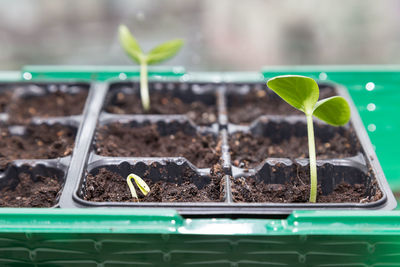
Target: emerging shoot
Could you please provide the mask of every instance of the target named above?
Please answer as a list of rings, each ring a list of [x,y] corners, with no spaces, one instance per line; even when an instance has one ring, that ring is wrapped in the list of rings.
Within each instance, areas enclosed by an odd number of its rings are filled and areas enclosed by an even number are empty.
[[[310,172],[310,183],[311,181],[310,197],[309,201],[315,203],[317,194],[317,177],[316,158],[314,134],[313,123],[313,115],[318,118],[327,123],[334,126],[340,126],[346,124],[350,118],[350,108],[347,102],[343,97],[335,96],[318,101],[319,95],[319,88],[316,82],[311,78],[302,76],[290,75],[285,76],[278,76],[267,81],[267,86],[288,103],[297,109],[305,113],[307,120],[308,142],[309,150]]]
[[[144,180],[137,175],[136,175],[132,173],[127,176],[127,183],[129,188],[131,192],[132,197],[138,201],[139,201],[136,191],[133,184],[132,185],[132,180],[133,178],[135,182],[138,187],[143,194],[144,195],[146,196],[150,191],[150,189],[148,185],[144,182]]]
[[[140,92],[142,104],[144,111],[149,111],[150,107],[150,100],[148,86],[148,73],[147,66],[153,64],[159,63],[168,59],[172,57],[179,51],[182,46],[184,42],[180,39],[176,39],[168,41],[162,44],[155,47],[147,54],[143,52],[138,43],[127,27],[124,25],[119,25],[119,36],[120,42],[123,48],[128,55],[132,60],[140,65]]]

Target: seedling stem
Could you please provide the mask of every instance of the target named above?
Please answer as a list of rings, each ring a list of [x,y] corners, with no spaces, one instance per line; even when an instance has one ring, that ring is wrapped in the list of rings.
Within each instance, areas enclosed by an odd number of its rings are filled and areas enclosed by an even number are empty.
[[[150,101],[148,85],[148,71],[147,64],[145,61],[141,61],[140,66],[140,92],[142,104],[144,110],[147,111],[150,109]]]
[[[315,143],[314,136],[313,119],[312,114],[308,114],[307,116],[306,114],[307,119],[308,139],[309,154],[310,168],[310,196],[309,201],[313,203],[317,202],[316,201],[317,191],[317,175],[316,160]]]

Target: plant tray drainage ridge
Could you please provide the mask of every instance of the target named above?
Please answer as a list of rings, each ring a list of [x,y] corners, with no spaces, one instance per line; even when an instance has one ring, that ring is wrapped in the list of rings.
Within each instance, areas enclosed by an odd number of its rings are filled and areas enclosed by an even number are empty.
[[[138,82],[123,82],[107,83],[95,82],[91,84],[48,83],[38,84],[12,84],[5,83],[0,86],[0,108],[1,129],[10,129],[8,135],[22,135],[27,127],[46,125],[62,125],[71,130],[75,145],[73,151],[66,151],[44,159],[0,159],[6,162],[0,176],[0,197],[6,189],[17,190],[19,183],[29,178],[34,182],[43,183],[45,177],[53,177],[52,193],[43,198],[54,198],[42,206],[65,208],[108,207],[147,208],[152,207],[177,209],[182,215],[215,216],[265,216],[279,214],[289,214],[292,210],[305,209],[393,209],[396,204],[357,112],[346,90],[331,84],[321,84],[321,96],[341,95],[347,99],[352,109],[352,120],[346,127],[335,128],[315,120],[319,190],[318,203],[313,204],[307,203],[309,191],[308,186],[307,132],[304,118],[266,88],[264,83],[233,83],[153,82],[149,83],[152,104],[150,114],[142,114]],[[152,189],[148,196],[139,195],[139,202],[133,201],[126,183],[126,176],[131,173],[135,173],[144,179]],[[47,110],[55,109],[52,115],[40,110],[40,105],[35,104],[37,99],[51,99],[55,100]],[[15,113],[16,107],[30,104],[34,106],[24,108],[19,114]],[[16,196],[20,199],[26,200],[26,196]],[[55,134],[62,139],[62,133]],[[39,206],[34,200],[32,206]],[[0,202],[3,207],[8,204]],[[30,98],[36,101],[25,101]]]

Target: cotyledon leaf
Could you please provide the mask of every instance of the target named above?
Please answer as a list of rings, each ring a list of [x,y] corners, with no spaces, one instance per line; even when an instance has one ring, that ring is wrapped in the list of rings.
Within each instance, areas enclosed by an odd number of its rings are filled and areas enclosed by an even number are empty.
[[[132,173],[127,176],[127,180],[128,186],[131,192],[133,198],[139,199],[138,198],[138,197],[135,189],[133,185],[131,180],[134,179],[135,182],[138,187],[145,196],[150,192],[150,188],[149,187],[142,178],[141,178],[137,175]]]
[[[317,83],[311,78],[303,76],[293,75],[285,75],[283,76],[278,76],[271,79],[267,81],[267,86],[277,94],[284,100],[291,105],[296,108],[306,113],[312,113],[314,106],[317,102],[319,97],[319,88]]]
[[[327,123],[334,126],[340,126],[346,124],[350,119],[351,113],[350,108],[347,102],[343,97],[337,96],[332,97],[328,98],[318,101],[314,108],[313,115]]]
[[[153,49],[147,54],[147,63],[149,64],[153,64],[161,62],[166,60],[172,57],[179,51],[183,44],[184,43],[182,39],[177,39],[169,41],[168,41],[158,46],[157,46]]]
[[[138,43],[127,27],[124,25],[120,25],[119,28],[119,36],[120,42],[126,53],[135,61],[139,64],[141,63],[142,58],[144,58],[144,55]]]

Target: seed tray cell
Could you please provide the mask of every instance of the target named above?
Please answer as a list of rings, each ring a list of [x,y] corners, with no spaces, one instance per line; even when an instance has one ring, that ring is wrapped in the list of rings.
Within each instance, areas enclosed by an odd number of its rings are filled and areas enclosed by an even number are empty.
[[[291,115],[302,115],[301,111],[296,110],[287,104],[271,90],[266,90],[266,85],[259,83],[250,83],[246,84],[228,84],[226,87],[226,94],[227,112],[229,119],[229,121],[235,124],[248,125],[261,116],[266,115],[282,115],[286,116]],[[334,88],[323,84],[320,88],[320,98],[324,98],[336,95]]]
[[[59,198],[65,181],[65,176],[69,158],[65,158],[61,160],[17,160],[2,173],[0,175],[0,207],[57,207]]]
[[[106,101],[104,110],[109,113],[120,114],[184,114],[196,124],[201,125],[211,125],[217,122],[217,116],[216,93],[212,84],[204,84],[174,83],[150,83],[149,87],[151,106],[150,110],[144,113],[140,98],[140,90],[139,83],[118,83],[111,85]]]
[[[305,118],[298,116],[283,117],[279,116],[262,116],[249,127],[232,125],[229,129],[229,135],[228,139],[232,164],[237,167],[248,168],[254,168],[267,158],[288,158],[289,154],[291,159],[308,157],[308,150],[307,127]],[[323,123],[316,121],[314,125],[317,159],[328,159],[343,158],[355,156],[361,153],[361,146],[357,138],[353,127],[348,125],[345,127],[333,127]]]
[[[181,205],[180,202],[187,202],[187,198],[194,199],[199,202],[217,202],[224,201],[225,197],[224,181],[221,176],[215,174],[211,175],[206,169],[201,170],[197,169],[183,158],[177,158],[165,160],[161,158],[148,160],[119,158],[104,158],[99,161],[95,162],[88,167],[88,174],[82,182],[78,196],[80,203],[91,206],[134,206],[170,207],[179,206],[185,208],[185,204]],[[131,173],[135,173],[144,179],[152,189],[148,196],[144,197],[138,192],[140,203],[133,200],[130,192],[126,185],[126,177]],[[98,186],[104,183],[111,186],[106,187]],[[163,202],[161,203],[150,203],[152,202]],[[164,192],[168,188],[168,192]]]
[[[275,160],[269,160],[251,176],[248,172],[239,173],[231,180],[232,184],[233,198],[235,202],[271,202],[292,203],[295,205],[300,205],[304,207],[304,203],[308,201],[309,187],[309,165],[303,161],[286,161],[277,159]],[[338,162],[326,161],[319,161],[317,173],[319,178],[318,193],[319,204],[323,203],[328,206],[346,206],[353,205],[354,207],[361,206],[379,206],[382,201],[382,193],[368,170],[365,170],[361,164],[356,164],[348,160],[343,160]],[[307,195],[302,193],[307,191]],[[347,203],[343,205],[337,203]]]
[[[0,104],[2,107],[0,111],[5,114],[1,117],[10,124],[26,124],[37,118],[66,117],[76,115],[81,115],[87,99],[89,88],[89,84],[85,83],[21,83],[10,84],[4,83],[0,85]]]
[[[70,157],[73,151],[75,141],[79,124],[79,120],[72,118],[71,119],[63,118],[61,119],[48,119],[38,120],[34,123],[26,125],[8,125],[0,126],[1,133],[0,140],[0,145],[2,152],[0,154],[0,171],[5,170],[10,163],[14,160],[23,159],[53,159],[66,157]],[[5,151],[11,151],[8,153]]]
[[[94,150],[97,155],[119,157],[174,157],[185,156],[194,165],[200,168],[211,168],[213,164],[218,162],[220,155],[220,144],[218,140],[217,132],[210,129],[198,129],[183,117],[180,121],[171,119],[167,121],[159,116],[154,116],[150,119],[146,119],[146,116],[143,117],[139,116],[127,116],[121,120],[115,116],[113,122],[107,119],[108,123],[99,127],[96,135],[96,139],[94,143]]]

